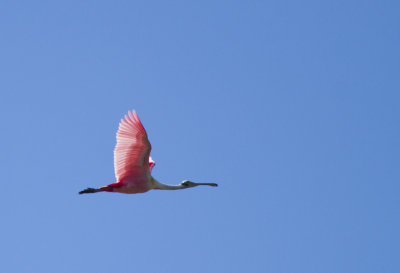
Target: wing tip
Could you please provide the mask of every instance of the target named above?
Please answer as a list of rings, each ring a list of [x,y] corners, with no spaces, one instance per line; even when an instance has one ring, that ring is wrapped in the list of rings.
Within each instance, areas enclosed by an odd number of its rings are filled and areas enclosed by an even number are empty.
[[[140,124],[140,120],[136,111],[134,109],[132,110],[128,110],[127,114],[124,115],[124,118],[121,119],[121,122],[133,123],[134,124],[139,122]]]

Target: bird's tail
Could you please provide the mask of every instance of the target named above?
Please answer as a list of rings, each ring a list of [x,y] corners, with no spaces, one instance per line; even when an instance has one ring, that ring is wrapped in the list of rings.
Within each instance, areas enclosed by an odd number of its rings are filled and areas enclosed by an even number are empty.
[[[94,188],[86,188],[86,189],[79,192],[79,194],[94,193],[105,191],[112,191],[112,187],[110,186],[104,186],[96,189]]]

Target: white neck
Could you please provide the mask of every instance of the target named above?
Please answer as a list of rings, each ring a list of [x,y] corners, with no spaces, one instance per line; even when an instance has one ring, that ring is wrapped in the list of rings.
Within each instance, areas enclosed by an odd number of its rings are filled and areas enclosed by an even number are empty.
[[[188,188],[182,185],[170,185],[164,184],[158,181],[152,177],[151,176],[151,180],[153,187],[153,189],[166,190],[176,190],[183,189]]]

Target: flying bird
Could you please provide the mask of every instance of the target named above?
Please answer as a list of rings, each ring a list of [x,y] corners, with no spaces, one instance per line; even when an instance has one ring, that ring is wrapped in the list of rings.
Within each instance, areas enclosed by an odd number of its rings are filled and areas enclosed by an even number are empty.
[[[216,187],[218,185],[214,183],[197,183],[186,180],[177,185],[169,185],[161,183],[151,176],[152,168],[156,165],[150,156],[151,149],[151,145],[148,139],[147,134],[135,110],[129,112],[121,121],[116,135],[117,143],[114,150],[114,165],[116,182],[108,185],[97,188],[88,188],[79,192],[79,194],[103,192],[114,192],[131,194],[138,193],[143,193],[153,189],[166,190],[174,190],[185,189],[203,185]]]

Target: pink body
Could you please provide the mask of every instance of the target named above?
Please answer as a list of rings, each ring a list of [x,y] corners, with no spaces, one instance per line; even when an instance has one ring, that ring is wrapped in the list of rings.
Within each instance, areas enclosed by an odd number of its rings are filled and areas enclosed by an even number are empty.
[[[107,186],[112,186],[112,189],[108,190],[109,191],[124,193],[132,194],[133,193],[143,193],[148,191],[153,188],[151,183],[149,179],[141,177],[130,176],[118,182],[114,183],[113,183]]]

